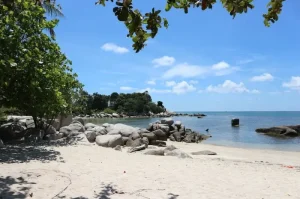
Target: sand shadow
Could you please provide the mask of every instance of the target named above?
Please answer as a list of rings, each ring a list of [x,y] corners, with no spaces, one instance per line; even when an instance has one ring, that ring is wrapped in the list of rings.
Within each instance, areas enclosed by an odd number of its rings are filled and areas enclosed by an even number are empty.
[[[60,152],[41,146],[36,146],[20,144],[18,145],[6,145],[5,148],[0,148],[0,163],[18,163],[31,162],[29,161],[35,160],[43,162],[56,161],[57,159],[60,154]]]
[[[17,178],[14,178],[10,176],[4,177],[0,176],[0,199],[17,199],[15,198],[22,199],[27,198],[29,193],[31,183],[32,184],[36,184],[33,182],[29,182],[25,180],[25,179],[21,177]],[[13,189],[12,187],[17,184],[17,188]]]
[[[168,194],[168,199],[176,199],[180,196],[179,195],[171,193]]]

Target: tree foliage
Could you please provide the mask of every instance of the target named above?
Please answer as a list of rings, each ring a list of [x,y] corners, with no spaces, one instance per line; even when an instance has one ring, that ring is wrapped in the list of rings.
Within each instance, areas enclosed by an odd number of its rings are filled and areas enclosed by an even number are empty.
[[[45,10],[46,14],[50,15],[52,17],[63,17],[62,9],[60,5],[56,3],[56,0],[31,0],[34,4],[41,7]],[[14,0],[1,0],[1,6],[3,5],[7,7],[8,9],[13,10],[17,10],[18,8],[18,2]],[[51,37],[55,37],[55,33],[54,28],[47,27],[46,29],[47,29],[51,36]],[[47,17],[45,16],[44,16],[45,18]]]
[[[66,114],[71,112],[74,96],[83,86],[77,81],[77,75],[72,72],[71,63],[61,51],[59,47],[55,42],[54,38],[51,38],[43,32],[45,29],[54,28],[59,20],[53,20],[47,21],[44,16],[45,11],[41,6],[37,5],[31,0],[20,0],[14,1],[14,7],[9,7],[4,5],[2,0],[0,0],[0,95],[0,103],[8,107],[15,107],[25,112],[25,114],[33,116],[35,121],[39,118],[53,118],[60,114]]]
[[[141,93],[137,93],[125,94],[123,93],[119,94],[114,92],[110,95],[102,95],[98,93],[94,93],[90,96],[87,92],[83,91],[85,96],[84,98],[80,98],[85,100],[84,102],[80,101],[76,102],[79,107],[85,107],[82,109],[76,109],[80,111],[73,112],[76,114],[91,114],[95,112],[98,112],[102,111],[106,113],[115,113],[113,112],[124,113],[130,115],[148,114],[149,112],[158,113],[164,112],[164,106],[159,106],[152,102],[152,98],[147,92]],[[109,108],[108,105],[109,99],[112,104]],[[158,104],[163,104],[160,100]]]
[[[132,0],[99,0],[95,3],[105,6],[107,1],[115,2],[116,6],[113,9],[114,14],[115,14],[119,21],[123,22],[128,30],[127,37],[131,37],[133,42],[133,48],[137,53],[146,46],[146,42],[149,38],[153,38],[157,35],[159,28],[163,27],[168,28],[168,23],[167,19],[161,17],[161,11],[154,8],[152,8],[150,12],[142,13],[138,9],[134,9],[133,5]],[[170,11],[172,8],[177,9],[181,9],[187,14],[190,8],[194,8],[203,10],[212,9],[217,0],[166,0],[165,11]],[[253,0],[220,0],[223,6],[229,13],[233,18],[238,14],[247,13],[249,9],[253,9],[254,7]],[[263,15],[265,27],[266,26],[270,27],[270,23],[273,23],[278,20],[278,15],[281,13],[284,0],[271,0],[267,5],[268,11]]]

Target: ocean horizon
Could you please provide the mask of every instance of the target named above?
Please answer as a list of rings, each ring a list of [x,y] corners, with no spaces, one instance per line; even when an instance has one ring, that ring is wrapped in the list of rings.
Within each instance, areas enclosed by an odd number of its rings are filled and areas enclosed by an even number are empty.
[[[244,148],[271,149],[275,150],[296,151],[300,151],[300,137],[292,138],[285,138],[271,137],[266,135],[260,134],[255,131],[258,128],[263,128],[286,125],[300,125],[300,111],[173,111],[177,113],[186,113],[190,114],[197,113],[202,113],[208,115],[200,119],[196,117],[178,116],[173,117],[172,119],[181,121],[186,127],[201,133],[208,133],[204,130],[209,129],[209,134],[213,137],[204,141],[204,143],[225,146]],[[137,118],[115,119],[109,119],[89,119],[89,121],[100,124],[107,122],[108,123],[122,123],[142,128],[146,128],[151,123],[160,119],[158,118]],[[231,127],[231,118],[240,118],[240,127]]]

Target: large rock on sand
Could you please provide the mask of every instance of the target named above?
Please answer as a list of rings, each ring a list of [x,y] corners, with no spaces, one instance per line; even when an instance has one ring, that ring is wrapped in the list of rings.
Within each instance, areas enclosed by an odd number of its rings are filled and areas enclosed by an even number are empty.
[[[87,131],[85,132],[87,140],[92,143],[95,142],[97,135],[95,131]]]
[[[127,142],[126,141],[126,146],[129,147],[137,147],[142,145],[143,143],[142,139],[140,138],[134,140],[130,138],[129,138]]]
[[[161,124],[166,124],[170,126],[174,123],[174,120],[171,118],[165,118],[161,120]]]
[[[25,128],[22,124],[14,122],[13,123],[9,123],[1,125],[0,128],[0,140],[1,138],[4,142],[8,141],[15,140],[22,138],[24,136],[24,132]]]
[[[193,155],[218,155],[216,154],[218,153],[207,150],[202,151],[192,152],[190,153]]]
[[[74,121],[72,122],[76,121],[80,122],[83,126],[85,125],[84,120],[80,117],[75,117],[75,119],[74,117],[72,121]]]
[[[85,129],[88,130],[92,129],[96,127],[97,127],[97,125],[92,123],[88,123],[84,125]]]
[[[280,136],[295,137],[300,135],[300,132],[298,132],[295,130],[287,126],[278,126],[280,127],[263,128],[256,129],[256,132],[265,134],[271,136]]]
[[[153,155],[160,156],[164,156],[164,150],[162,149],[151,149],[153,150],[149,150],[144,153],[146,155]]]
[[[72,123],[68,126],[65,126],[60,128],[59,132],[64,134],[65,137],[70,136],[77,135],[84,132],[85,130],[84,126],[79,122],[74,122],[76,123]]]
[[[134,133],[139,133],[139,128],[137,128],[130,126],[118,123],[118,124],[113,125],[108,131],[108,127],[105,129],[109,132],[106,134],[111,135],[115,135],[119,134],[125,137],[129,137],[130,136]]]
[[[153,131],[152,134],[153,132],[156,136],[157,141],[158,140],[167,141],[168,136],[167,132],[164,131],[160,129]]]
[[[54,134],[56,134],[57,133],[56,128],[55,129],[52,125],[46,124],[44,126],[45,135]]]
[[[123,144],[122,136],[120,135],[100,135],[96,137],[96,141],[97,145],[104,147],[112,147],[112,148],[117,146],[118,145],[122,146]]]
[[[142,137],[144,137],[148,138],[149,141],[156,140],[157,138],[157,136],[152,132],[148,132],[150,133],[141,133]]]

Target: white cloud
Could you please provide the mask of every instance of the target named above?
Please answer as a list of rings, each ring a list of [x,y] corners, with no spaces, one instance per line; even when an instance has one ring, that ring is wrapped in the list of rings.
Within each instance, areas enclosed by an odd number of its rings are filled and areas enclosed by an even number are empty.
[[[240,82],[241,83],[236,83],[230,80],[225,80],[223,84],[220,84],[215,86],[211,85],[206,88],[207,93],[208,92],[225,93],[259,93],[259,91],[257,90],[250,90],[245,87],[244,83]]]
[[[273,95],[282,94],[282,92],[278,91],[271,91],[273,92],[269,92],[269,94]]]
[[[223,61],[220,62],[216,64],[212,65],[212,69],[215,70],[222,70],[230,67],[231,66],[227,63]]]
[[[147,84],[152,85],[156,85],[156,81],[154,80],[150,80],[146,82]]]
[[[224,62],[220,62],[218,63],[207,67],[195,65],[190,65],[186,63],[180,64],[175,66],[168,70],[163,74],[163,78],[168,79],[176,77],[190,78],[193,77],[209,75],[214,76],[221,76],[228,75],[240,69],[237,67],[231,67],[228,63]]]
[[[197,89],[192,85],[187,83],[186,81],[181,81],[183,82],[180,82],[173,86],[172,91],[172,92],[177,94],[181,94],[194,91]]]
[[[138,92],[143,92],[148,91],[150,93],[168,93],[183,94],[189,92],[195,91],[196,89],[193,85],[186,82],[187,81],[182,81],[177,83],[174,81],[167,81],[166,84],[167,87],[172,87],[169,89],[163,89],[147,88],[139,90]]]
[[[222,70],[218,70],[214,72],[215,76],[223,76],[231,74],[239,70],[239,68],[237,67],[230,67]]]
[[[129,91],[134,90],[136,89],[132,87],[122,86],[121,85],[120,90],[125,91]]]
[[[177,84],[176,83],[175,81],[166,81],[166,85],[167,87],[171,87]]]
[[[138,91],[138,92],[142,93],[146,91],[148,91],[150,93],[171,93],[172,91],[168,89],[162,89],[148,88],[144,88],[146,89],[142,89]]]
[[[300,92],[300,76],[292,76],[289,82],[285,82],[281,85],[284,87],[294,90],[299,90]]]
[[[243,65],[241,64],[247,64],[255,61],[253,60],[255,59],[246,59],[242,60],[237,61],[237,64]]]
[[[254,82],[262,82],[267,81],[271,81],[275,78],[269,73],[264,73],[264,74],[257,76],[252,77],[250,80]]]
[[[181,77],[188,78],[192,77],[201,76],[207,73],[208,72],[206,68],[204,67],[199,66],[195,65],[190,65],[186,63],[182,64],[180,64],[175,66],[172,68],[168,70],[163,74],[163,78],[167,79],[175,77]]]
[[[109,51],[119,54],[123,54],[129,52],[129,50],[127,48],[123,47],[121,47],[113,43],[106,43],[100,48],[103,48],[101,49],[105,51]]]
[[[192,84],[198,84],[198,81],[196,80],[190,80],[189,83]]]
[[[152,59],[152,63],[153,63],[155,67],[165,66],[169,66],[173,64],[175,62],[175,58],[174,57],[166,56],[162,56],[164,57],[154,59],[153,61]]]

